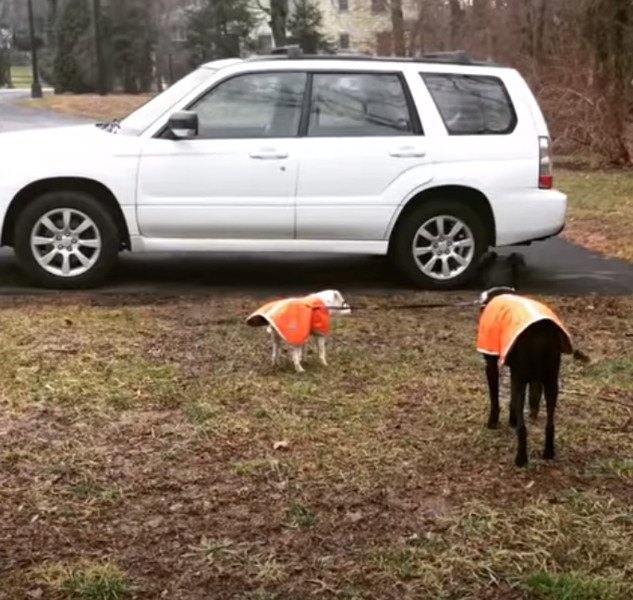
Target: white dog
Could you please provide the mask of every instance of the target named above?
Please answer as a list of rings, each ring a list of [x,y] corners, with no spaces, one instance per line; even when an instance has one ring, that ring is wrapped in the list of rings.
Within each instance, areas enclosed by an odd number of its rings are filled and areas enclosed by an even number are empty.
[[[311,336],[316,337],[319,361],[327,367],[326,352],[326,338],[330,329],[330,317],[349,315],[352,311],[341,293],[336,290],[326,290],[300,298],[291,298],[280,300],[266,304],[248,318],[247,323],[253,326],[259,326],[266,325],[272,341],[272,365],[278,365],[283,342],[287,342],[291,349],[292,362],[297,373],[305,372],[301,362],[307,353],[307,345]]]

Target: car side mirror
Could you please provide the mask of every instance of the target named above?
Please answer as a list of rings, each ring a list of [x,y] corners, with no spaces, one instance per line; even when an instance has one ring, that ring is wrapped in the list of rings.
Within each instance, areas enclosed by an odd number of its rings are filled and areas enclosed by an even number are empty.
[[[199,130],[199,119],[197,113],[189,111],[175,112],[170,117],[167,126],[169,130],[176,139],[192,139],[198,136]]]

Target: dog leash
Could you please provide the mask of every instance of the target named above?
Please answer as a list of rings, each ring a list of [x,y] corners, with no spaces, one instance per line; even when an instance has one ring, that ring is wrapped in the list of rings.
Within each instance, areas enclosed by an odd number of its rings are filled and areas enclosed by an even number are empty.
[[[333,312],[344,310],[351,310],[350,317],[362,317],[363,312],[397,311],[400,310],[415,310],[445,308],[468,308],[480,306],[480,300],[473,300],[475,301],[424,303],[401,304],[389,306],[373,306],[358,304],[343,307],[339,306],[329,306],[313,307],[312,310],[319,310],[325,308]],[[224,325],[237,324],[243,320],[239,317],[226,317],[209,321],[209,324],[218,325]]]
[[[478,306],[480,305],[479,299],[472,301],[453,302],[435,303],[418,303],[389,306],[371,307],[358,307],[362,310],[413,310],[439,308],[462,308]]]
[[[325,308],[334,312],[348,309],[352,311],[352,315],[358,311],[377,311],[412,310],[442,308],[464,308],[480,306],[480,300],[473,301],[434,303],[423,303],[401,304],[389,306],[378,306],[358,305],[341,307],[337,306],[314,307],[313,310],[317,310],[320,308]]]

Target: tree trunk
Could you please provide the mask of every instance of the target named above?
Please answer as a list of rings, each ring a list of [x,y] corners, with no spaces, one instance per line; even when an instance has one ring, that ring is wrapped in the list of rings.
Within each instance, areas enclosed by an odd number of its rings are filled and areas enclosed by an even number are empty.
[[[402,0],[391,0],[391,18],[393,37],[393,51],[396,56],[405,56],[406,52],[404,34],[404,22]]]
[[[271,0],[270,5],[270,20],[269,24],[271,29],[275,45],[277,47],[285,46],[287,43],[287,30],[288,8],[288,0]]]
[[[425,51],[424,26],[427,17],[426,10],[426,0],[418,0],[418,12],[416,20],[411,30],[409,46],[409,56],[419,56]]]
[[[450,42],[452,50],[457,50],[460,45],[463,15],[463,11],[459,0],[449,0],[450,14]]]
[[[547,0],[540,0],[540,4],[537,9],[535,29],[534,58],[536,62],[540,62],[546,54],[544,46],[545,42],[545,27],[547,19]]]
[[[614,113],[614,130],[617,134],[618,145],[617,152],[617,159],[620,164],[627,165],[631,164],[631,157],[625,141],[625,127],[629,111],[629,95],[631,75],[630,69],[631,63],[627,50],[625,37],[631,24],[629,17],[630,3],[619,0],[616,4],[613,26],[613,45],[612,49],[613,65],[613,96],[612,105]]]
[[[606,126],[601,132],[599,150],[610,163],[616,165],[631,165],[631,155],[626,142],[626,127],[630,113],[631,85],[631,72],[633,68],[633,62],[631,58],[631,43],[629,29],[631,25],[632,9],[628,0],[594,0],[586,9],[587,36],[592,44],[594,68],[593,80],[595,93],[607,103],[604,113]]]

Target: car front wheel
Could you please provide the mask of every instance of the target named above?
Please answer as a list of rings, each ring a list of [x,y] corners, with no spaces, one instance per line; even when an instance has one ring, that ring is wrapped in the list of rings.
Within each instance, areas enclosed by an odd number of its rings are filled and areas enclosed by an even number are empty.
[[[465,284],[474,276],[478,259],[487,249],[487,236],[481,219],[477,213],[465,204],[453,201],[432,201],[415,208],[406,216],[394,235],[392,253],[397,265],[409,280],[417,286],[432,289],[452,289]]]
[[[91,196],[82,192],[71,191],[47,193],[33,200],[25,207],[16,220],[14,235],[14,244],[17,260],[24,272],[36,285],[61,289],[84,288],[96,285],[107,275],[117,258],[119,243],[117,227],[110,213],[101,203]]]

